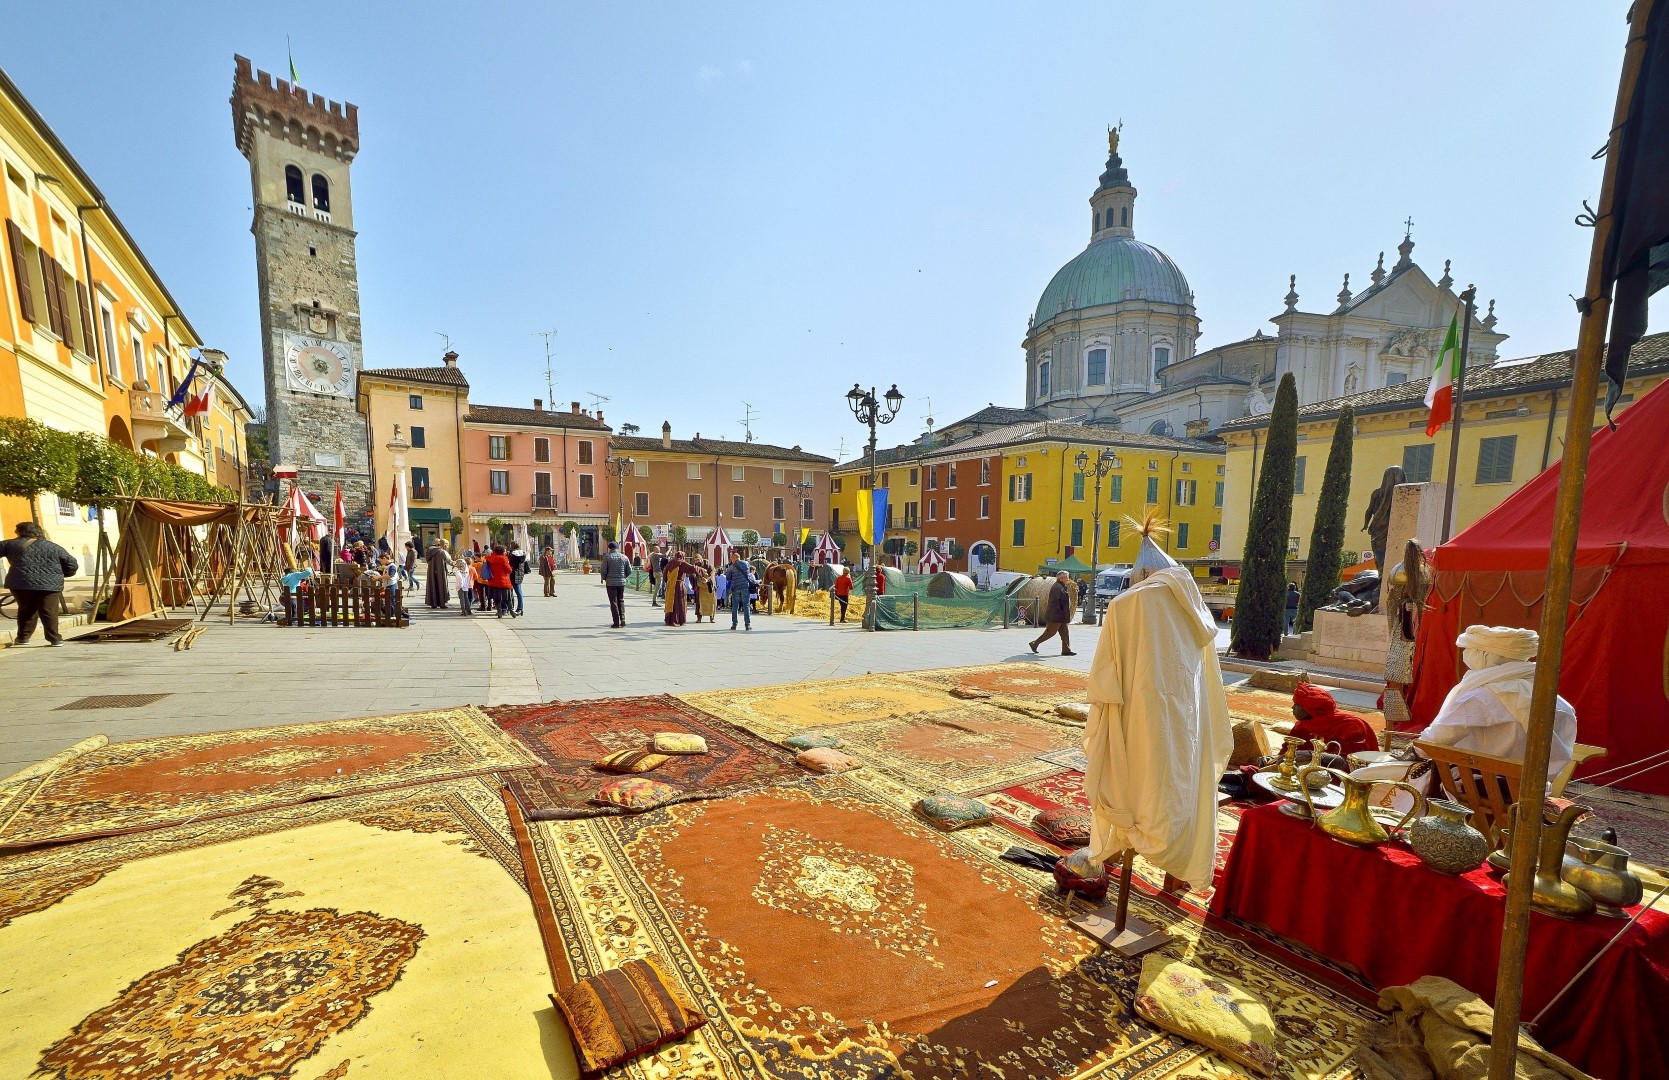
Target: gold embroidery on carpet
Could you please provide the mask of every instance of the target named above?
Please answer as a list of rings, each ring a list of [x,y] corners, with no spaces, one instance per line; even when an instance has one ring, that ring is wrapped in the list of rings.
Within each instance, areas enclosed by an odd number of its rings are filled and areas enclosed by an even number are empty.
[[[246,909],[263,913],[271,903],[278,900],[304,896],[301,890],[281,892],[284,883],[257,873],[247,878],[227,896],[235,902],[232,906],[220,910],[211,915],[211,920],[239,910]]]
[[[445,844],[461,846],[465,851],[486,858],[494,856],[479,843],[479,838],[466,832],[454,810],[444,805],[433,803],[395,805],[373,813],[354,816],[350,820],[360,824],[389,831],[405,831],[417,833],[463,833],[457,837],[444,840]]]
[[[49,908],[77,890],[94,884],[104,876],[104,870],[82,872],[51,872],[32,879],[0,881],[0,928],[6,927],[13,919]]]
[[[172,770],[173,775],[183,777],[252,773],[261,774],[285,774],[300,767],[362,755],[369,756],[379,749],[372,743],[318,746],[277,746],[262,749],[248,755],[200,762]]]

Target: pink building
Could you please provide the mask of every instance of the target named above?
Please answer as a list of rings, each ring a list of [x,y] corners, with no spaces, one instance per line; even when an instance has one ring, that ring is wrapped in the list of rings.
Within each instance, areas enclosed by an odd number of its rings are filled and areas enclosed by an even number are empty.
[[[489,520],[496,517],[539,546],[556,537],[563,522],[578,523],[581,554],[595,557],[602,549],[601,527],[611,519],[611,492],[605,465],[611,432],[600,413],[594,416],[574,401],[568,412],[545,409],[542,400],[535,398],[532,409],[471,404],[464,423],[463,467],[468,541],[487,542]]]

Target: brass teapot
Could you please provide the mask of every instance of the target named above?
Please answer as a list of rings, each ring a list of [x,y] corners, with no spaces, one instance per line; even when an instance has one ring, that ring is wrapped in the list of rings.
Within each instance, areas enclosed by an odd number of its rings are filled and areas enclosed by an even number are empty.
[[[1534,909],[1558,918],[1572,919],[1595,912],[1595,901],[1589,894],[1562,879],[1569,833],[1577,820],[1588,812],[1588,807],[1572,804],[1564,807],[1555,823],[1543,826],[1540,836],[1538,860],[1534,875],[1531,904]],[[1505,881],[1509,884],[1516,869],[1509,869]],[[1515,804],[1514,815],[1522,811],[1522,804]]]
[[[1391,786],[1405,789],[1414,796],[1414,803],[1393,828],[1400,831],[1424,809],[1425,796],[1405,781],[1359,780],[1341,771],[1311,764],[1298,773],[1299,785],[1316,824],[1331,837],[1344,843],[1359,846],[1369,846],[1389,840],[1390,834],[1384,825],[1374,817],[1369,801],[1370,790],[1376,786]],[[1310,796],[1308,776],[1317,771],[1330,774],[1344,789],[1343,801],[1337,808],[1318,813]]]

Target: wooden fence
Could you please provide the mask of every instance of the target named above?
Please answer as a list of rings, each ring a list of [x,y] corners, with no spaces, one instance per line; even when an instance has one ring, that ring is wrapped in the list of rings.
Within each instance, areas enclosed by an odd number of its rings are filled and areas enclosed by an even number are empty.
[[[285,588],[281,597],[285,615],[278,625],[320,627],[407,627],[410,618],[401,603],[405,591],[381,585],[366,587],[354,583],[315,579],[297,594]]]

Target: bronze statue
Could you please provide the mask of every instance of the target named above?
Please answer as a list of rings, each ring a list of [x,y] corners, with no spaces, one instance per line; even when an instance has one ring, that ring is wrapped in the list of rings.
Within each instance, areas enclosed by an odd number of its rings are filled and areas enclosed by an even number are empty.
[[[1394,490],[1398,486],[1406,483],[1404,471],[1400,466],[1391,466],[1385,470],[1380,486],[1371,497],[1366,512],[1363,529],[1368,533],[1377,571],[1383,576],[1386,572],[1385,562]]]

